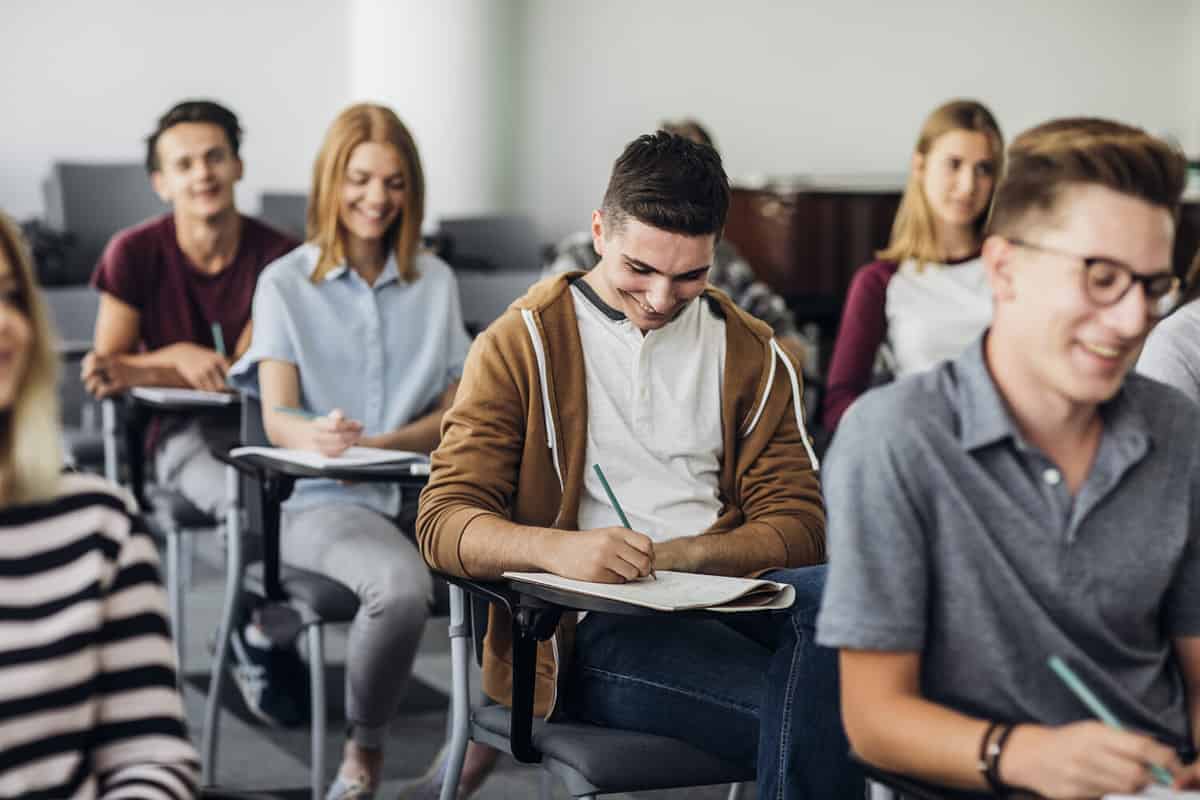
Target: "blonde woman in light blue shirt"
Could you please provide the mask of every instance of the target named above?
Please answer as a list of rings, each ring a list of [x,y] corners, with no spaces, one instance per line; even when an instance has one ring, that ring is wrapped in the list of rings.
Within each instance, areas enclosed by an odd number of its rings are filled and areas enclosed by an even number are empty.
[[[468,347],[456,282],[447,264],[419,250],[425,186],[418,153],[409,131],[389,108],[361,103],[344,110],[331,126],[315,164],[308,214],[308,241],[267,268],[260,279],[254,301],[255,330],[249,351],[230,372],[235,385],[261,397],[266,431],[272,444],[335,456],[354,445],[429,452],[437,445],[442,414],[452,401]],[[286,563],[330,576],[356,591],[362,604],[350,632],[347,660],[346,711],[351,727],[338,775],[326,796],[332,800],[374,798],[382,773],[384,732],[406,683],[427,614],[432,588],[431,577],[408,533],[415,508],[403,508],[397,487],[381,484],[342,485],[331,481],[300,481],[284,509],[281,555]],[[311,420],[275,411],[281,406],[302,408],[320,415]]]

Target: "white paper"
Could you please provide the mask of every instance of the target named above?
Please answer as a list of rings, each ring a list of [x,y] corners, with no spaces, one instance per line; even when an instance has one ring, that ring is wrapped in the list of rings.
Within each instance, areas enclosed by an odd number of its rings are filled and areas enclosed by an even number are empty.
[[[221,406],[233,404],[238,401],[238,395],[232,393],[207,391],[184,388],[160,387],[137,387],[130,390],[130,394],[136,398],[163,404],[177,404],[181,406]]]
[[[235,458],[250,455],[261,455],[292,463],[317,469],[359,467],[392,464],[411,464],[411,474],[428,474],[428,457],[422,453],[366,447],[350,447],[339,457],[328,457],[315,452],[305,450],[256,446],[234,448],[229,454]]]
[[[1148,787],[1137,795],[1109,794],[1104,796],[1104,800],[1135,800],[1139,798],[1176,798],[1184,800],[1200,800],[1200,792],[1175,790],[1155,784]]]
[[[790,607],[794,601],[794,589],[788,585],[767,581],[661,570],[656,572],[656,579],[646,578],[622,584],[610,584],[575,580],[547,573],[529,572],[505,572],[504,577],[631,604],[661,611],[672,611],[704,608],[721,612],[734,612],[781,609]],[[768,603],[739,606],[735,601],[756,589],[766,587],[776,592]]]

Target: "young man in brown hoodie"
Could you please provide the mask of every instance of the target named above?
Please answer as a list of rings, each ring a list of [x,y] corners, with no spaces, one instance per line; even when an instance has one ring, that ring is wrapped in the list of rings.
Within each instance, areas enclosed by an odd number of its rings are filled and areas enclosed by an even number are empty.
[[[661,131],[632,141],[617,159],[601,209],[592,214],[592,231],[600,262],[590,273],[569,273],[538,283],[478,338],[470,353],[454,407],[447,413],[429,484],[422,497],[417,534],[425,559],[437,570],[485,580],[508,570],[541,570],[576,579],[623,583],[662,569],[737,576],[760,575],[795,586],[797,601],[787,613],[740,615],[724,621],[627,617],[592,613],[578,623],[566,614],[553,640],[539,649],[534,711],[548,716],[558,711],[591,723],[676,737],[732,761],[756,765],[761,798],[840,798],[861,795],[861,779],[851,763],[839,718],[836,659],[814,641],[814,621],[824,580],[824,516],[815,462],[804,427],[798,369],[765,325],[705,283],[728,208],[730,187],[715,150]],[[499,702],[511,702],[510,625],[494,611],[485,646],[482,688]],[[591,467],[601,463],[632,524],[622,527]]]

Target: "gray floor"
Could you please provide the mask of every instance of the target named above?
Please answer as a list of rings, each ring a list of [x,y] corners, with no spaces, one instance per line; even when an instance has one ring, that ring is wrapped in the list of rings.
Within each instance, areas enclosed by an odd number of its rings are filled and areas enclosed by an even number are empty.
[[[445,619],[430,621],[414,670],[414,681],[391,730],[386,758],[384,790],[377,797],[391,800],[423,774],[442,743],[446,722],[445,699],[449,691],[449,661]],[[286,798],[299,797],[308,780],[308,729],[280,730],[253,724],[233,713],[222,714],[218,782],[223,788],[285,793]],[[187,599],[186,655],[189,683],[184,693],[193,740],[199,744],[204,697],[199,686],[206,682],[210,663],[208,643],[219,615],[223,555],[214,536],[198,536],[193,564],[192,586]],[[475,797],[485,800],[513,800],[538,797],[542,777],[538,769],[520,765],[505,757],[498,769]],[[726,796],[727,787],[709,787],[697,789],[639,793],[636,798],[717,800]],[[330,705],[334,707],[327,737],[328,773],[332,775],[340,750],[343,735],[336,711],[341,706],[340,697],[330,696]],[[338,665],[344,661],[345,645],[344,628],[330,627],[327,643],[330,664]],[[336,665],[329,678],[331,696],[341,691]],[[553,786],[553,798],[568,797],[561,784]],[[754,797],[753,788],[748,786],[742,797]],[[234,706],[241,704],[236,697],[229,698]]]

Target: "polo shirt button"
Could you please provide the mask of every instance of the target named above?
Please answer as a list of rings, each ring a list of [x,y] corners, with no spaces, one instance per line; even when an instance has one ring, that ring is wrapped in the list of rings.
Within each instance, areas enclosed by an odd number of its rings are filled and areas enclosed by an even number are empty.
[[[1061,473],[1057,469],[1049,468],[1044,471],[1042,476],[1044,481],[1049,485],[1054,486],[1058,485],[1062,479]]]

